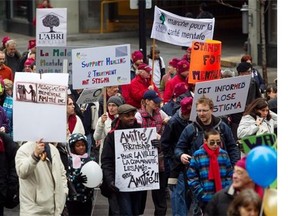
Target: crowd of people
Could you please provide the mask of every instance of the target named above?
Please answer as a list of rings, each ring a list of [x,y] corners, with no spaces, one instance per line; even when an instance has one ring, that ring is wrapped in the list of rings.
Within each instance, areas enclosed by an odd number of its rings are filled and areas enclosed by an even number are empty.
[[[154,215],[167,215],[167,202],[170,202],[173,215],[190,215],[220,216],[244,215],[245,211],[253,211],[255,215],[259,215],[264,190],[253,182],[249,176],[246,167],[246,158],[238,140],[247,136],[269,133],[277,133],[277,84],[266,86],[259,72],[252,64],[252,56],[246,55],[241,58],[236,69],[239,76],[250,75],[251,79],[246,105],[244,112],[218,117],[213,114],[214,106],[213,100],[204,95],[197,100],[193,100],[195,85],[188,83],[191,48],[188,47],[184,55],[169,59],[167,67],[158,47],[152,47],[148,56],[144,57],[140,49],[131,53],[131,83],[126,85],[105,87],[99,100],[93,103],[81,104],[75,103],[84,89],[74,89],[70,85],[67,95],[67,143],[46,143],[41,140],[18,143],[13,142],[13,84],[15,72],[35,72],[35,61],[36,45],[35,40],[30,40],[26,51],[21,55],[17,49],[15,40],[7,36],[2,39],[3,46],[0,53],[0,153],[4,151],[10,152],[3,160],[16,162],[11,164],[4,162],[0,169],[11,175],[11,181],[5,181],[7,188],[12,183],[19,188],[14,188],[12,193],[5,189],[1,190],[0,215],[3,215],[6,196],[13,194],[18,195],[21,215],[91,215],[94,197],[94,190],[85,186],[88,177],[81,172],[81,168],[91,160],[100,164],[103,172],[103,183],[99,185],[102,195],[108,199],[109,207],[109,215],[141,215],[145,212],[146,199],[152,199],[155,208]],[[120,129],[156,127],[157,139],[151,141],[153,146],[158,149],[159,189],[151,191],[152,198],[147,197],[147,191],[122,192],[115,186],[115,145],[114,132]],[[192,104],[196,104],[196,121],[190,121]],[[222,73],[222,78],[232,77],[236,74],[226,70]],[[14,146],[7,147],[8,143],[13,143]]]

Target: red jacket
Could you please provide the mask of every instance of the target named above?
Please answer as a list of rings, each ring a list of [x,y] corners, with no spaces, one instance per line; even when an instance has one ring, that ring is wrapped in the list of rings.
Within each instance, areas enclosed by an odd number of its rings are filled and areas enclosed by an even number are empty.
[[[125,86],[125,88],[126,89],[122,89],[122,95],[124,98],[126,103],[131,105],[137,108],[137,109],[141,108],[141,101],[145,92],[149,89],[148,88],[151,84],[151,83],[150,79],[143,79],[140,75],[136,75],[136,77],[131,81],[130,85]],[[153,82],[154,89],[160,96],[160,93],[158,89]]]
[[[178,74],[175,76],[167,82],[164,93],[163,98],[165,104],[167,102],[172,98],[174,90],[175,87],[178,83],[185,82],[186,78],[182,77],[182,76]]]

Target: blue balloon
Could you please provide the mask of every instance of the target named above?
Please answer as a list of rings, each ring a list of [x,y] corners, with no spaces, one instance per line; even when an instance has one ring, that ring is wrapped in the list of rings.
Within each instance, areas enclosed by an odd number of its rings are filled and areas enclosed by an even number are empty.
[[[258,146],[252,149],[248,154],[246,160],[246,168],[250,178],[257,184],[262,187],[267,188],[277,177],[277,154],[275,150],[270,147],[266,146],[262,145],[264,146]]]

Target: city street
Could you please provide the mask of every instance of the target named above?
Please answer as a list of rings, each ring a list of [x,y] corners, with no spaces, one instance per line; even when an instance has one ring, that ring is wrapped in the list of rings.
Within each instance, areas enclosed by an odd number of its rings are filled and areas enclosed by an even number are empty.
[[[86,34],[68,35],[67,42],[67,46],[78,46],[82,48],[86,48],[115,45],[124,44],[131,44],[131,52],[139,49],[139,45],[138,32],[122,32],[120,33],[94,34]],[[229,35],[228,33],[224,33],[221,37],[215,36],[214,39],[222,41],[222,68],[226,68],[228,67],[234,70],[237,75],[236,66],[240,61],[241,56],[244,54],[243,46],[245,39],[245,35],[236,33]],[[161,52],[160,54],[164,59],[167,66],[170,59],[176,57],[181,58],[185,53],[185,51],[181,49],[181,47],[157,41],[156,42]],[[93,210],[93,216],[97,216],[108,215],[108,202],[106,198],[101,195],[99,189],[95,189],[95,197],[96,197]],[[7,35],[16,40],[18,49],[21,53],[27,49],[28,41],[33,38],[31,37],[13,33],[8,33],[0,29],[0,39]],[[144,215],[147,216],[153,215],[154,209],[151,193],[148,193],[146,207]],[[268,68],[268,82],[273,83],[275,78],[277,78],[277,68]],[[5,209],[4,215],[9,216],[19,216],[19,206],[14,209]],[[147,55],[149,52],[151,44],[152,46],[152,41],[148,35],[147,38]],[[168,206],[167,215],[172,215],[170,204],[170,200],[167,200]],[[260,69],[261,74],[262,73],[261,66],[257,65],[256,68]]]

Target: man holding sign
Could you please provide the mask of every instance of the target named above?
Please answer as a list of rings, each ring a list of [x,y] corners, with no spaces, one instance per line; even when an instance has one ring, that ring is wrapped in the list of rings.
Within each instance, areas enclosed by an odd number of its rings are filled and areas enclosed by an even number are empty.
[[[115,138],[114,136],[115,130],[119,130],[135,128],[140,128],[141,126],[137,122],[135,118],[136,108],[128,104],[123,105],[119,106],[118,111],[119,117],[115,119],[112,123],[111,130],[105,139],[101,159],[101,167],[103,171],[103,183],[101,189],[102,194],[106,193],[109,197],[108,196],[109,206],[109,215],[138,215],[143,214],[143,202],[145,203],[144,196],[146,199],[146,191],[120,192],[119,189],[115,185],[116,162],[115,159],[115,151],[116,145],[121,143],[115,143]]]

